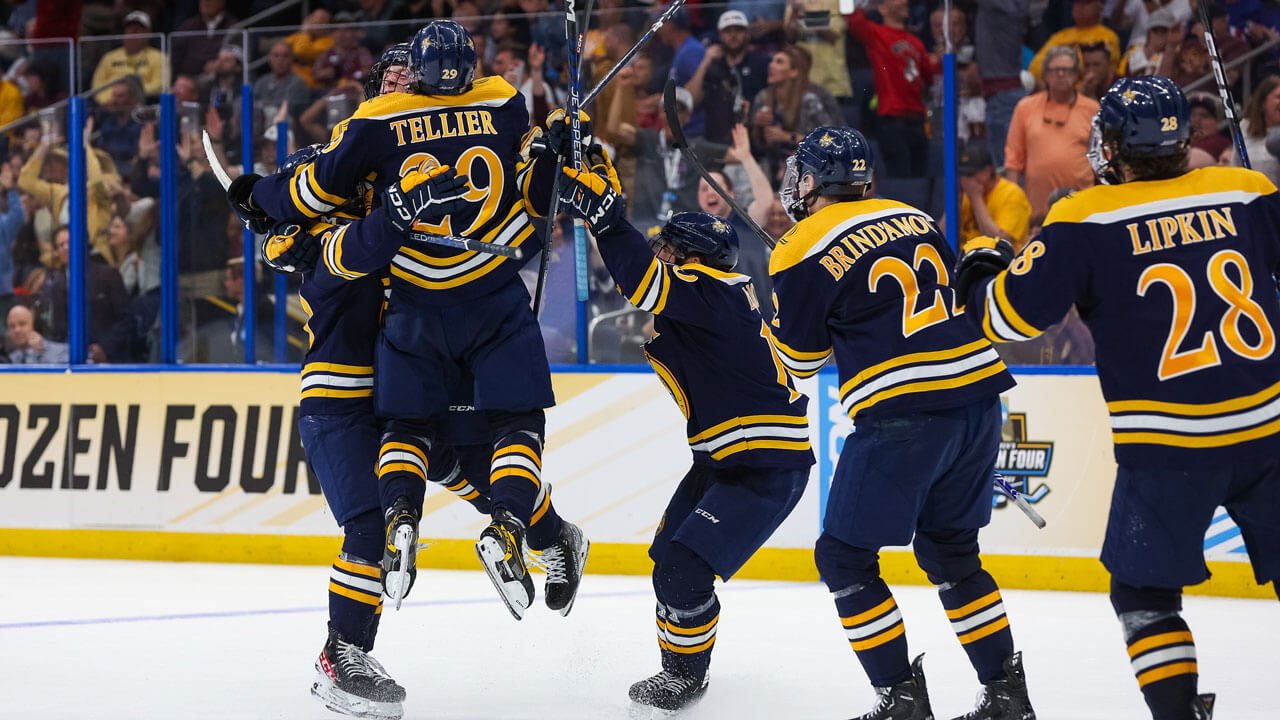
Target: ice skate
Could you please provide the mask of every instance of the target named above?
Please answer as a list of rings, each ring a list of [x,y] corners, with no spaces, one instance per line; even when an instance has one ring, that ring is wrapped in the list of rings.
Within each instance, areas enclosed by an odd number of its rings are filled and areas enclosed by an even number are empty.
[[[890,687],[877,687],[878,701],[875,707],[869,712],[854,720],[934,720],[927,692],[927,688],[922,668],[922,654],[913,661],[911,668],[913,678]]]
[[[1192,702],[1192,711],[1196,720],[1212,720],[1214,703],[1216,698],[1215,694],[1210,693],[1208,694],[1199,694]]]
[[[1029,701],[1020,652],[1015,652],[1004,661],[1005,679],[985,684],[979,695],[976,707],[972,711],[954,720],[1035,720],[1036,716]]]
[[[476,544],[476,551],[486,572],[509,610],[515,619],[520,620],[534,598],[534,586],[522,557],[525,529],[522,523],[505,510],[494,512],[492,523],[482,532],[480,540]]]
[[[544,600],[548,608],[565,616],[570,613],[580,584],[590,544],[580,528],[563,519],[559,536],[551,546],[541,551],[527,550],[527,558],[530,564],[544,568],[547,574],[544,589]]]
[[[630,686],[629,695],[632,702],[631,717],[637,719],[670,717],[697,700],[705,693],[709,680],[709,675],[705,674],[700,678],[677,674],[664,669],[655,675]]]
[[[353,717],[397,720],[403,716],[402,704],[407,692],[389,676],[381,665],[359,647],[346,641],[335,631],[330,629],[327,641],[315,664],[317,675],[310,692],[332,711]]]
[[[387,532],[382,563],[384,593],[394,602],[396,610],[400,608],[402,600],[407,596],[416,578],[416,560],[419,516],[420,510],[414,507],[407,498],[401,497],[396,500],[386,515],[387,525]]]

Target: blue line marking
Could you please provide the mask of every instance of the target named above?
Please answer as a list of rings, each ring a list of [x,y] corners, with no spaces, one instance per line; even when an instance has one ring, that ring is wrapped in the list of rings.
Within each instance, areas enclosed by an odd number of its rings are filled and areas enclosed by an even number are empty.
[[[1208,548],[1216,546],[1241,535],[1241,531],[1237,526],[1207,538],[1203,547]]]

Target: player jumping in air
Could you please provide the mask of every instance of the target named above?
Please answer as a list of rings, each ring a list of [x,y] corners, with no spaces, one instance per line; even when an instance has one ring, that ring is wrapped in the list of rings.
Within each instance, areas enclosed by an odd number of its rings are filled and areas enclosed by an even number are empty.
[[[1188,171],[1189,107],[1183,92],[1166,77],[1121,78],[1103,97],[1094,124],[1091,160],[1102,185],[1071,195],[1052,206],[1041,235],[1014,260],[1008,244],[981,237],[969,245],[960,265],[957,290],[967,302],[967,314],[993,342],[1019,341],[1038,335],[1075,306],[1095,338],[1099,380],[1109,408],[1118,471],[1101,558],[1111,575],[1111,601],[1122,625],[1131,666],[1155,720],[1201,720],[1212,715],[1213,695],[1197,695],[1197,659],[1192,633],[1180,615],[1182,588],[1208,579],[1202,541],[1219,505],[1224,507],[1240,528],[1258,584],[1280,580],[1280,354],[1276,354],[1276,330],[1280,322],[1275,276],[1280,267],[1280,193],[1264,175],[1247,169],[1214,167]]]
[[[646,346],[646,357],[685,415],[693,464],[670,500],[648,554],[654,560],[653,585],[657,600],[657,629],[662,671],[630,686],[631,701],[660,717],[687,705],[705,692],[721,606],[714,590],[716,575],[726,582],[764,543],[801,498],[814,460],[808,437],[807,398],[795,390],[775,352],[749,277],[732,272],[738,257],[737,234],[723,219],[704,213],[679,213],[672,217],[648,246],[642,234],[625,220],[620,186],[603,153],[592,174],[566,168],[563,197],[566,209],[587,222],[621,294],[637,307],[654,314],[654,338]]]
[[[1001,422],[998,393],[1013,386],[1012,379],[990,343],[953,310],[953,292],[946,284],[955,256],[928,216],[903,203],[866,197],[873,178],[872,156],[864,136],[849,128],[818,127],[806,136],[789,159],[780,197],[797,225],[780,240],[770,260],[777,311],[774,333],[780,358],[795,375],[810,376],[833,357],[839,368],[841,403],[857,428],[846,440],[831,484],[823,531],[814,549],[817,568],[832,594],[848,640],[878,693],[878,703],[861,720],[932,720],[920,657],[910,663],[902,616],[878,569],[878,549],[913,542],[918,562],[935,585],[953,628],[984,687],[976,708],[963,718],[974,720],[1033,720],[1022,669],[996,582],[981,566],[977,531],[989,522]]]

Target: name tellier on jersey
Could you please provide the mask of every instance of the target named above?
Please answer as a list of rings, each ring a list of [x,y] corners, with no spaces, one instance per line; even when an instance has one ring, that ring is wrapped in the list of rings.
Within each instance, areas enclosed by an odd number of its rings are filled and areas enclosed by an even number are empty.
[[[486,110],[465,110],[427,114],[391,121],[388,126],[396,133],[398,147],[413,143],[419,143],[446,138],[475,135],[498,135],[494,126],[492,114]]]

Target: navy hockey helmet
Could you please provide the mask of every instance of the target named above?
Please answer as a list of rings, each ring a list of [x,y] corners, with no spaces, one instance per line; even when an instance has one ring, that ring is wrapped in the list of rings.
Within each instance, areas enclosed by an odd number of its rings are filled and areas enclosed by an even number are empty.
[[[1138,76],[1118,80],[1099,101],[1100,108],[1094,116],[1088,156],[1096,175],[1112,183],[1119,179],[1110,164],[1117,159],[1124,162],[1136,159],[1185,156],[1189,149],[1190,137],[1189,104],[1182,90],[1171,80],[1162,76]],[[1109,159],[1103,149],[1109,150]]]
[[[821,126],[808,133],[798,144],[795,152],[787,160],[786,172],[779,191],[779,196],[784,208],[793,221],[799,221],[809,214],[808,206],[811,198],[822,195],[848,199],[857,199],[863,196],[873,179],[874,170],[872,154],[868,141],[860,132],[852,128]],[[802,196],[799,186],[804,177],[813,177],[813,188]]]
[[[357,184],[348,200],[330,212],[328,219],[358,219],[365,215],[369,206],[371,189],[366,181],[362,181]],[[277,173],[292,177],[302,166],[312,163],[324,147],[323,143],[316,143],[298,149],[288,155],[277,169]]]
[[[410,64],[410,43],[398,43],[386,49],[380,58],[372,67],[364,83],[364,100],[372,99],[382,94],[382,83],[388,69],[396,66],[408,68]]]
[[[289,154],[279,166],[276,173],[291,176],[296,172],[299,167],[312,162],[319,153],[324,145],[318,143],[302,147]]]
[[[469,90],[473,82],[477,60],[475,45],[468,31],[458,23],[448,20],[434,20],[419,30],[410,44],[410,90],[418,94],[431,95],[457,95]]]
[[[706,265],[724,271],[730,271],[736,266],[738,259],[738,240],[736,232],[730,224],[718,216],[700,212],[681,212],[673,215],[658,234],[649,241],[656,254],[665,246],[670,248],[679,262],[693,255],[699,256]]]

